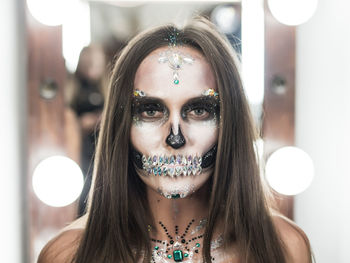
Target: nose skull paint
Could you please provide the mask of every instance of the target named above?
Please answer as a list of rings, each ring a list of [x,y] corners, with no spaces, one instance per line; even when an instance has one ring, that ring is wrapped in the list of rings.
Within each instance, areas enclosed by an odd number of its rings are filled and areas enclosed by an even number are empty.
[[[185,145],[186,141],[181,131],[180,126],[178,129],[178,133],[175,135],[174,135],[172,127],[170,133],[167,137],[166,139],[166,143],[170,146],[175,149],[178,149]]]

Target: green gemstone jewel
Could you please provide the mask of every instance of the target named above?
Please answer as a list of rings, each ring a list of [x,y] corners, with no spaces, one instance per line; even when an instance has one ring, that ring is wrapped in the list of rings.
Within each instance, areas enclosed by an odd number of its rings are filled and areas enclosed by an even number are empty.
[[[160,248],[157,246],[155,246],[154,249],[157,250]]]
[[[184,253],[184,257],[188,257],[190,255],[188,253]]]
[[[174,261],[177,262],[182,262],[183,258],[183,252],[180,250],[174,250],[173,254],[174,258]]]
[[[180,198],[180,194],[172,194],[171,197],[172,199],[176,199]]]
[[[172,257],[172,255],[168,254],[167,256],[170,260]]]
[[[179,80],[177,79],[175,79],[174,82],[174,84],[177,84],[175,85],[179,84]]]
[[[196,243],[196,247],[200,247],[200,244],[198,243]]]

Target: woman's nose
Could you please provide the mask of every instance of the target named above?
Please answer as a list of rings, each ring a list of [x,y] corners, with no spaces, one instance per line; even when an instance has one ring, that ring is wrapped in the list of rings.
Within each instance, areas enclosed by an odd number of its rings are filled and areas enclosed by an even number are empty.
[[[178,125],[177,130],[176,128],[177,132],[178,133],[174,134],[172,125],[170,129],[170,134],[168,135],[166,139],[166,143],[170,146],[175,149],[179,149],[180,148],[186,144],[186,141],[181,131],[180,125]]]

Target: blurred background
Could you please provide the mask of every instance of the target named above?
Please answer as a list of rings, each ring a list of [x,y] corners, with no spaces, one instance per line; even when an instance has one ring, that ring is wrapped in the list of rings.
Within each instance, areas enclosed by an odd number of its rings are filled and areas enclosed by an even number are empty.
[[[90,186],[94,152],[110,71],[120,51],[135,34],[149,27],[166,23],[173,23],[181,27],[193,15],[202,15],[211,20],[228,39],[241,58],[243,81],[256,123],[261,132],[261,139],[256,142],[256,150],[264,164],[263,171],[277,198],[280,211],[300,225],[309,237],[317,263],[341,262],[350,262],[348,247],[350,243],[350,155],[347,151],[350,147],[350,29],[349,2],[341,0],[284,0],[164,1],[16,0],[3,0],[0,7],[0,114],[1,118],[0,141],[1,186],[0,197],[0,236],[1,262],[35,262],[42,247],[65,226],[84,213],[87,192]]]

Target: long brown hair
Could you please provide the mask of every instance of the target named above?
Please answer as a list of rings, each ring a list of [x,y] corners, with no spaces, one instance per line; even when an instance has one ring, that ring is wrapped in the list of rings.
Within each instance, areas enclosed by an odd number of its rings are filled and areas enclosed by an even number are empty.
[[[145,186],[136,173],[130,157],[130,136],[133,83],[136,71],[143,59],[154,50],[169,44],[169,35],[177,32],[177,41],[200,51],[210,64],[216,79],[216,83],[220,96],[220,125],[215,169],[211,183],[211,191],[208,222],[204,236],[203,254],[205,262],[211,262],[210,253],[210,241],[213,235],[213,231],[219,220],[223,221],[225,245],[233,244],[237,245],[242,262],[255,262],[282,263],[286,262],[285,249],[273,224],[269,205],[262,184],[253,143],[256,138],[256,132],[253,125],[248,105],[244,93],[238,66],[237,56],[228,42],[211,23],[202,18],[197,18],[180,30],[173,25],[162,26],[144,32],[133,38],[120,54],[112,73],[108,96],[106,101],[96,155],[93,187],[91,194],[92,199],[88,209],[88,221],[78,250],[73,262],[80,263],[105,262],[135,262],[144,256],[144,262],[149,262],[151,252],[147,224],[152,223],[152,216],[146,199]]]

